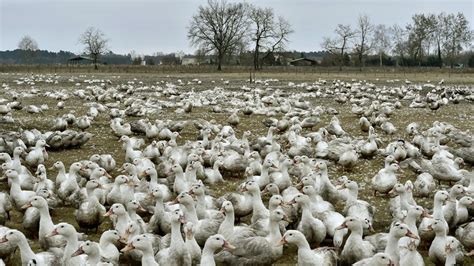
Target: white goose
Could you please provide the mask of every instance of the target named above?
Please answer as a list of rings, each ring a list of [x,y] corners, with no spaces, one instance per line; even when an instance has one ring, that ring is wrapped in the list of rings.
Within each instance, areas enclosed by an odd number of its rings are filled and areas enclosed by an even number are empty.
[[[38,265],[53,265],[61,258],[56,253],[48,252],[34,253],[28,243],[27,239],[23,233],[17,230],[8,230],[2,238],[0,238],[0,243],[4,243],[9,242],[19,247],[20,251],[21,261],[22,265],[27,265],[31,260],[35,260]]]
[[[80,255],[81,256],[71,257],[78,249],[80,244],[78,239],[78,235],[75,228],[71,225],[66,223],[58,223],[55,227],[51,233],[47,237],[55,236],[56,235],[60,235],[65,238],[67,243],[62,257],[60,260],[62,264],[69,265],[80,266],[86,264],[86,256]]]
[[[200,265],[213,266],[217,265],[216,264],[214,258],[214,253],[218,250],[222,248],[229,250],[232,250],[236,248],[228,242],[227,241],[222,235],[217,234],[208,238],[205,243],[202,253],[200,263]]]
[[[142,252],[141,264],[144,266],[157,266],[159,265],[156,261],[154,257],[154,252],[153,250],[151,241],[147,235],[143,234],[144,235],[139,235],[134,237],[134,238],[120,251],[125,252],[131,251],[136,249]],[[169,265],[173,265],[170,261]],[[164,265],[166,264],[162,264],[160,265]]]
[[[294,230],[288,230],[281,239],[278,243],[278,245],[293,244],[297,246],[298,250],[298,265],[301,266],[318,266],[316,265],[331,266],[336,265],[337,257],[335,251],[328,248],[320,248],[313,250],[311,250],[310,246],[301,232]]]

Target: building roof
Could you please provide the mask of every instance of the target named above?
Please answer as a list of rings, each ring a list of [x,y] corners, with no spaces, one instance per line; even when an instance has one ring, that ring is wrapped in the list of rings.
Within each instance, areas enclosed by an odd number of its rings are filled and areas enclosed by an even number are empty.
[[[72,57],[67,60],[70,61],[79,61],[83,60],[94,61],[91,58],[83,56],[74,56],[76,57]]]
[[[312,59],[306,58],[299,58],[295,59],[288,62],[291,63],[302,61],[308,61],[313,63],[317,63],[317,61]]]

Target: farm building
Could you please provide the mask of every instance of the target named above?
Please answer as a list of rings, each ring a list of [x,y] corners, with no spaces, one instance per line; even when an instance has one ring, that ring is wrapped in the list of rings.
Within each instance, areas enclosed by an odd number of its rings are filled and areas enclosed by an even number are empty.
[[[68,59],[68,64],[90,64],[94,61],[91,58],[83,56],[76,56]]]
[[[199,63],[196,57],[183,57],[182,60],[181,64],[184,65],[198,65]]]
[[[296,59],[289,61],[289,65],[298,66],[313,66],[318,64],[319,63],[315,60],[314,60],[307,58],[299,58],[297,59]]]

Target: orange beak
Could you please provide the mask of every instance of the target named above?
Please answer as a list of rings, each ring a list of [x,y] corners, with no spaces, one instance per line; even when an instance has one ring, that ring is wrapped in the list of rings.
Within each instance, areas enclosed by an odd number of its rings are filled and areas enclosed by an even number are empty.
[[[126,245],[121,251],[121,252],[125,252],[130,251],[135,249],[135,248],[132,243],[130,243]]]

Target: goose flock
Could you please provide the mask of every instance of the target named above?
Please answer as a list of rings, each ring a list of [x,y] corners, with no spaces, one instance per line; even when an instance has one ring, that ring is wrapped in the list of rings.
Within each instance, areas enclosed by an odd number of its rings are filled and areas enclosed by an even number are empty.
[[[0,180],[0,265],[161,265],[270,265],[277,263],[304,265],[462,265],[472,265],[474,253],[474,135],[474,89],[468,85],[447,85],[443,82],[416,84],[407,80],[341,81],[284,82],[276,79],[257,80],[253,83],[235,80],[210,80],[147,77],[143,79],[117,76],[87,76],[1,74],[4,81],[0,90],[0,159],[2,176]]]

